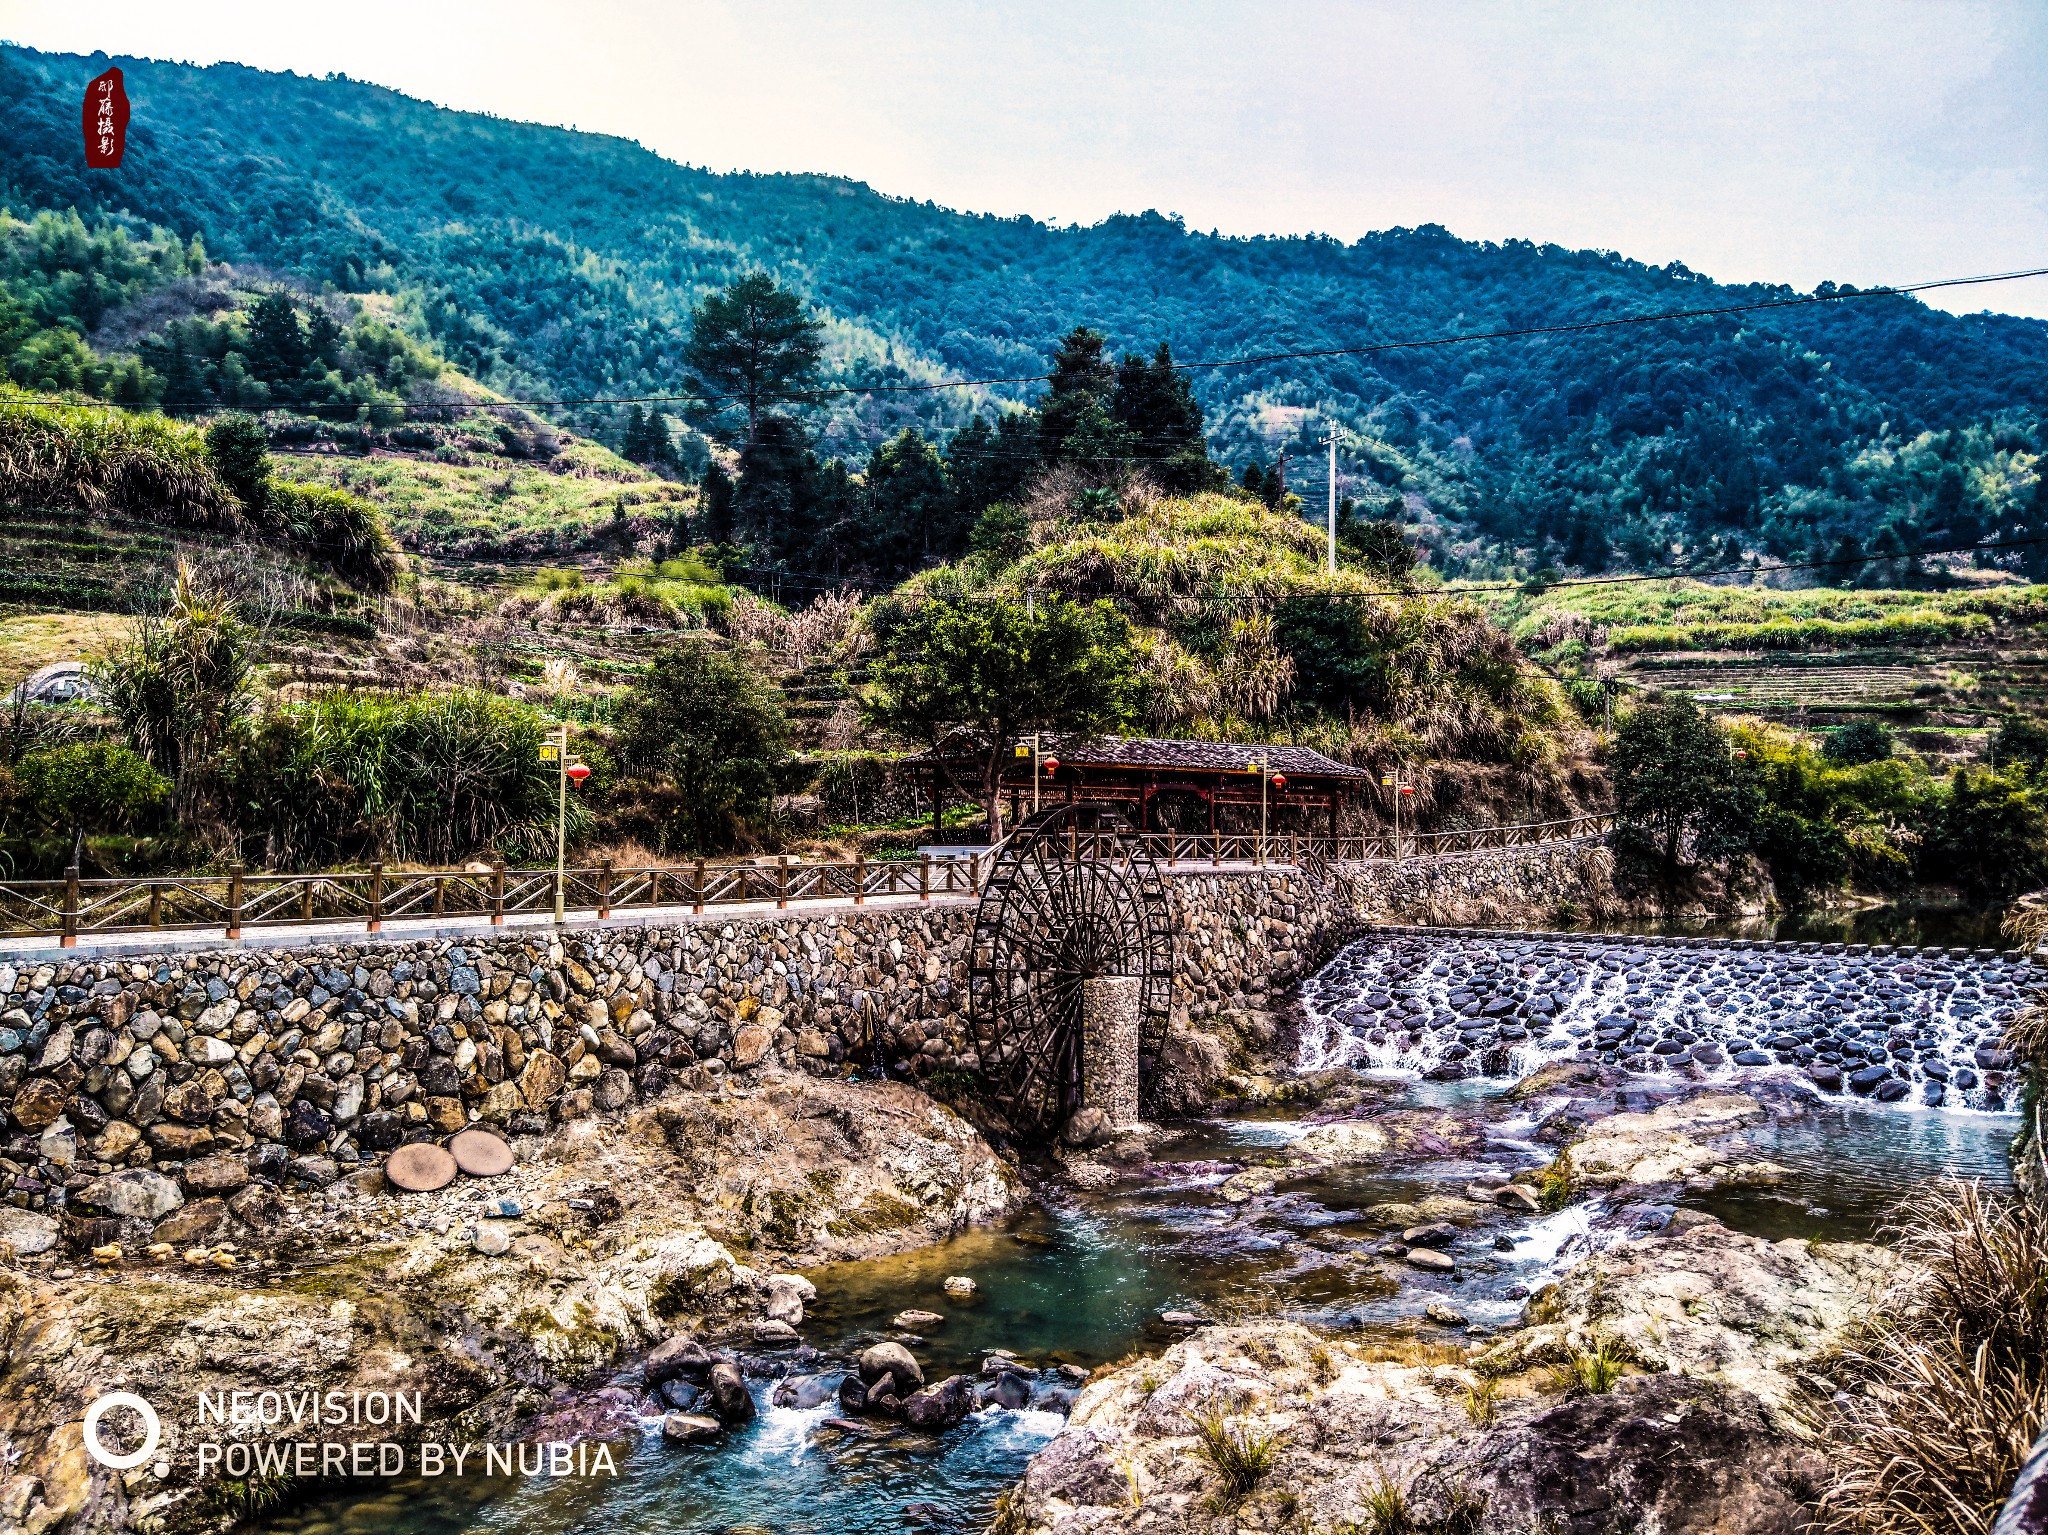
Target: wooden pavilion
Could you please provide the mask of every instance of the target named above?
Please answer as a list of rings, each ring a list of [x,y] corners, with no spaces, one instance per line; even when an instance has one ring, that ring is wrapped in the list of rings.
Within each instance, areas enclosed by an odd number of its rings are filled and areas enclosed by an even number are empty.
[[[1118,805],[1139,830],[1156,830],[1158,813],[1169,801],[1204,806],[1208,833],[1219,831],[1218,812],[1248,812],[1242,819],[1254,827],[1262,802],[1261,769],[1265,770],[1264,805],[1276,828],[1283,813],[1296,828],[1337,831],[1341,804],[1364,793],[1374,776],[1305,747],[1146,738],[1047,735],[1014,743],[997,792],[1008,796],[1008,818],[1015,825],[1037,805],[1088,802]],[[948,783],[960,794],[979,799],[984,758],[978,748],[963,743],[913,755],[904,764],[928,774],[933,798],[934,838],[940,837],[940,810]]]

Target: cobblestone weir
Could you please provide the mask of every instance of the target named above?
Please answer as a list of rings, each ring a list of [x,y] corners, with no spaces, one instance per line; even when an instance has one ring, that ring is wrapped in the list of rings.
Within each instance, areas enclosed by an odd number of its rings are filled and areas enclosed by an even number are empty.
[[[1517,1078],[1551,1061],[1580,1055],[1652,1075],[1721,1079],[1762,1072],[1799,1073],[1828,1095],[1996,1111],[2016,1107],[2017,1084],[2000,1033],[2043,974],[2024,959],[1987,952],[1859,946],[1647,942],[1611,938],[1412,931],[1354,943],[1304,986],[1306,1064],[1417,1071],[1436,1080],[1476,1076]]]
[[[670,926],[596,926],[468,941],[340,943],[0,966],[0,1100],[8,1133],[0,1149],[0,1200],[19,1208],[105,1207],[111,1193],[146,1188],[159,1203],[187,1196],[259,1197],[263,1185],[328,1182],[410,1141],[436,1138],[479,1120],[524,1134],[774,1063],[821,1071],[882,1063],[896,1077],[978,1069],[977,1043],[963,1010],[972,903],[961,901],[863,911],[795,912],[757,919],[688,918]],[[1341,915],[1320,900],[1305,902],[1297,874],[1181,874],[1169,880],[1176,947],[1175,1015],[1196,1021],[1245,1002],[1245,991],[1292,981],[1315,955],[1315,929]],[[150,1179],[105,1180],[129,1168],[152,1171]]]

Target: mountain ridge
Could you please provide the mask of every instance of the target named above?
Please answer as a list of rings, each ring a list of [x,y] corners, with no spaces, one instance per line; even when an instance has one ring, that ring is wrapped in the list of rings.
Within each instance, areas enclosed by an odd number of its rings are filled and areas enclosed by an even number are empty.
[[[1187,358],[1329,347],[1792,295],[1783,284],[1718,284],[1682,266],[1524,242],[1464,242],[1437,225],[1361,237],[1201,235],[1162,213],[1121,214],[1089,226],[953,211],[826,173],[715,172],[664,158],[632,140],[448,109],[361,81],[0,48],[0,107],[19,128],[0,149],[0,196],[23,207],[120,212],[204,239],[209,255],[272,266],[311,286],[402,294],[418,327],[459,367],[497,388],[530,396],[676,393],[693,298],[755,265],[802,291],[828,321],[828,381],[855,386],[1039,373],[1064,329],[1090,322],[1133,351],[1169,341]],[[1909,548],[2029,528],[2048,399],[2048,323],[1994,314],[1950,315],[1899,297],[1730,319],[1665,322],[1568,338],[1463,344],[1438,351],[1277,362],[1194,376],[1215,452],[1233,464],[1308,445],[1327,413],[1342,422],[1359,491],[1406,505],[1418,534],[1449,570],[1560,563],[1588,570],[1737,548],[1783,556],[1835,551],[1844,541]],[[1028,386],[924,397],[856,396],[809,413],[825,450],[860,456],[906,424],[942,434],[993,401],[1029,398]],[[88,174],[76,154],[76,92],[109,61],[122,64],[136,105],[126,169]],[[566,423],[604,436],[605,412],[594,407]]]

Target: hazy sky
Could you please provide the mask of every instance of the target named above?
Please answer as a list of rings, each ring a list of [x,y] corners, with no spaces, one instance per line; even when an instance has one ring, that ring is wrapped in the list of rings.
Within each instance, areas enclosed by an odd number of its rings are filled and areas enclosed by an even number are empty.
[[[1347,238],[1375,229],[1436,221],[1469,238],[1525,237],[1685,263],[1716,278],[1876,284],[2048,264],[2048,0],[1783,3],[1271,3],[867,0],[838,6],[704,0],[351,0],[345,5],[144,0],[0,0],[0,37],[41,47],[349,74],[447,105],[628,136],[670,157],[715,168],[828,171],[947,206],[1085,222],[1150,206],[1229,233],[1320,231]],[[2048,278],[1929,299],[2048,317]]]

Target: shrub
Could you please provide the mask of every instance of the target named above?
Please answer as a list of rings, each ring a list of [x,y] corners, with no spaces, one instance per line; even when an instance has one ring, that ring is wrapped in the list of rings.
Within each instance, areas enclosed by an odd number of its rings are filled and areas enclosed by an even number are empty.
[[[744,660],[704,640],[688,639],[659,653],[628,699],[621,716],[620,747],[624,770],[672,784],[678,793],[687,842],[700,853],[731,844],[742,823],[765,818],[774,795],[789,778],[788,726],[779,697]]]
[[[1923,872],[1980,897],[2006,898],[2048,884],[2048,808],[2043,805],[2043,790],[2004,775],[1957,769],[1951,776],[1948,794],[1934,815],[1923,851]]]
[[[25,754],[15,766],[15,802],[27,818],[52,828],[68,830],[129,829],[162,806],[171,792],[171,782],[127,746],[108,742],[80,742]]]
[[[379,509],[361,498],[328,487],[275,480],[269,484],[264,516],[276,535],[359,588],[380,592],[389,590],[403,568],[403,559]]]
[[[1889,759],[1894,753],[1894,739],[1891,731],[1878,722],[1868,718],[1858,718],[1830,732],[1822,748],[1823,754],[1829,761],[1852,765]]]
[[[252,516],[261,516],[266,509],[270,490],[271,463],[267,436],[260,422],[247,414],[231,413],[211,422],[205,432],[206,456],[215,473]]]

